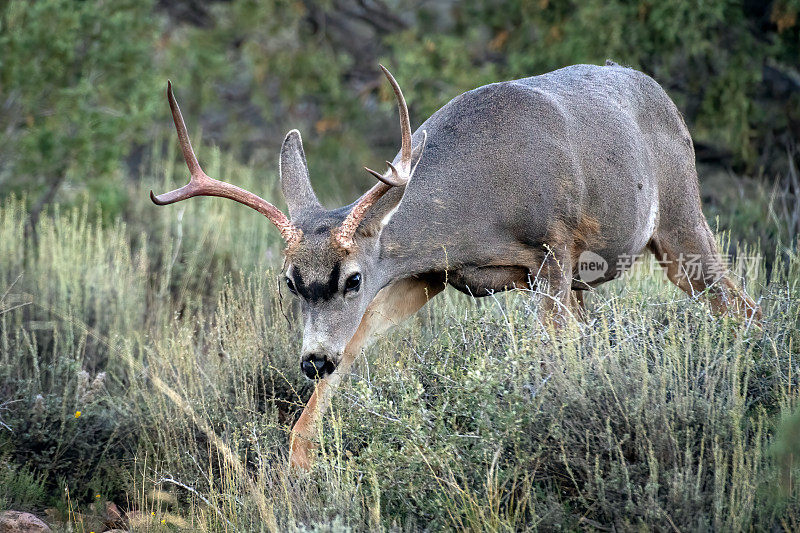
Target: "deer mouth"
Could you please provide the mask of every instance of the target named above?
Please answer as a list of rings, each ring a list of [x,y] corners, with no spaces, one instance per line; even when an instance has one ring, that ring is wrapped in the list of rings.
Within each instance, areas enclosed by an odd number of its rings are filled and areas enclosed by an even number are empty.
[[[324,378],[334,372],[336,365],[324,355],[312,354],[311,355],[304,357],[301,363],[301,371],[307,378],[311,380]]]

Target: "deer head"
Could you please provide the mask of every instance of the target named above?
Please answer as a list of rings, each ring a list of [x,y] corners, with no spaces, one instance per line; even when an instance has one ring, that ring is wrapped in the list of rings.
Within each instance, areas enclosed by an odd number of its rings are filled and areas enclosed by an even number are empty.
[[[290,131],[284,139],[280,154],[280,183],[288,206],[288,217],[269,202],[236,186],[210,178],[203,172],[193,151],[182,116],[169,83],[167,95],[183,155],[190,172],[190,182],[179,189],[157,196],[151,191],[151,200],[158,205],[166,205],[196,196],[217,196],[231,199],[253,208],[267,217],[278,229],[286,242],[284,269],[285,282],[289,291],[300,300],[304,324],[301,370],[309,378],[324,377],[333,372],[341,359],[346,346],[355,333],[368,306],[379,290],[390,281],[377,265],[379,257],[381,231],[400,202],[405,186],[412,177],[424,150],[426,135],[418,146],[412,149],[412,136],[407,106],[400,87],[389,71],[380,66],[392,86],[398,102],[402,137],[400,153],[393,163],[387,161],[388,169],[384,174],[366,169],[380,181],[352,204],[335,210],[327,210],[321,206],[312,188],[300,133],[296,130]],[[393,188],[400,193],[384,196]]]

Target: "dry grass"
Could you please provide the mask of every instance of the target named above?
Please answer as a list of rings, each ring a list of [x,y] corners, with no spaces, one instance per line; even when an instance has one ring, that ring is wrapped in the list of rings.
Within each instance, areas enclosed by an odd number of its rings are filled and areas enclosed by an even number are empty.
[[[534,530],[740,530],[800,527],[797,448],[798,395],[800,260],[795,249],[780,247],[768,277],[763,267],[740,273],[750,293],[760,299],[765,317],[763,331],[710,316],[706,307],[678,292],[645,262],[631,278],[610,284],[591,296],[589,324],[575,325],[556,337],[539,326],[534,294],[506,294],[478,301],[445,292],[407,326],[371,348],[335,399],[321,436],[320,458],[311,474],[291,472],[287,465],[288,431],[311,390],[296,368],[300,332],[293,303],[277,294],[277,238],[259,216],[225,202],[204,200],[163,210],[138,203],[127,219],[147,221],[147,227],[95,224],[92,209],[48,213],[38,227],[38,246],[25,238],[22,203],[11,199],[0,205],[0,400],[0,454],[7,466],[0,478],[0,504],[23,505],[20,494],[38,494],[33,510],[55,505],[76,518],[99,493],[137,511],[133,530],[301,531],[458,529],[500,531]],[[264,190],[246,170],[226,164],[232,181]],[[152,175],[171,174],[173,166],[156,163]],[[220,168],[219,156],[208,164],[211,175]]]

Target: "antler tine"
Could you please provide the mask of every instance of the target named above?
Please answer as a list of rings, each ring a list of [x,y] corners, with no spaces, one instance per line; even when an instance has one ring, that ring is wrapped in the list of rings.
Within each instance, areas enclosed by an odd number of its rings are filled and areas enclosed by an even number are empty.
[[[190,182],[181,188],[156,196],[151,189],[150,193],[151,199],[156,205],[168,205],[200,194],[201,187],[209,178],[203,171],[194,153],[181,112],[173,93],[171,82],[168,80],[167,97],[184,159],[190,172]]]
[[[410,168],[412,149],[412,135],[408,110],[406,102],[398,83],[390,72],[383,65],[379,65],[381,69],[393,88],[398,104],[398,110],[400,118],[401,128],[401,166],[406,172],[410,172]]]
[[[400,175],[396,167],[391,162],[387,161],[385,162],[389,167],[389,171],[385,174],[381,174],[367,167],[363,168],[370,173],[383,183],[395,187],[405,186],[408,183],[409,179]]]
[[[171,82],[168,82],[167,96],[184,159],[190,172],[190,182],[178,189],[156,196],[151,189],[150,194],[152,202],[158,205],[167,205],[196,196],[215,196],[231,199],[256,210],[268,218],[279,230],[282,236],[290,247],[302,238],[302,232],[278,209],[274,205],[252,193],[234,185],[211,178],[204,173],[194,153],[181,112],[173,93]]]
[[[366,171],[376,177],[381,183],[376,184],[358,200],[339,228],[334,237],[339,246],[345,250],[351,249],[354,245],[353,237],[360,223],[366,216],[370,208],[385,194],[394,187],[401,187],[407,185],[416,169],[416,164],[412,169],[412,136],[408,110],[406,102],[398,83],[390,72],[383,66],[379,66],[392,86],[397,99],[401,125],[401,153],[400,160],[397,166],[387,160],[388,172],[381,174],[369,168],[364,167]],[[419,153],[420,157],[427,140],[427,132],[423,132],[423,138]]]
[[[193,150],[184,120],[172,89],[171,81],[168,81],[167,94],[168,101],[173,119],[176,129],[183,156],[193,178],[200,176],[207,177],[201,168]]]
[[[408,109],[405,99],[397,81],[389,71],[383,65],[379,65],[384,74],[390,83],[394,91],[397,100],[401,126],[401,157],[398,165],[399,169],[390,162],[386,162],[389,169],[385,174],[380,174],[373,170],[365,167],[368,172],[384,183],[396,187],[403,186],[407,184],[414,170],[411,166],[412,160],[412,136]]]

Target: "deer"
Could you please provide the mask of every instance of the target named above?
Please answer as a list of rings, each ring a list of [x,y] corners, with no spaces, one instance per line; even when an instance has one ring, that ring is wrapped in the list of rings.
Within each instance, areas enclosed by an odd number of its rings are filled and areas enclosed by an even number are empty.
[[[177,190],[150,198],[159,206],[201,195],[229,198],[257,210],[276,226],[286,244],[281,272],[288,291],[297,297],[303,321],[300,371],[315,382],[314,391],[291,432],[289,462],[300,469],[310,469],[322,416],[346,373],[370,342],[412,315],[448,286],[477,298],[503,291],[536,289],[542,293],[539,316],[556,330],[584,311],[583,293],[620,276],[631,264],[618,258],[635,256],[649,250],[663,267],[668,279],[693,298],[705,298],[714,314],[759,321],[762,309],[732,281],[701,208],[693,142],[680,111],[659,84],[645,73],[607,61],[605,65],[573,65],[538,76],[486,85],[454,97],[412,133],[408,108],[399,84],[385,67],[380,66],[397,99],[401,133],[400,150],[382,173],[364,167],[378,181],[352,204],[334,209],[323,208],[312,189],[300,132],[291,130],[280,148],[279,177],[289,216],[253,193],[206,176],[198,163],[170,82],[166,94],[191,181]],[[608,267],[583,277],[579,263],[587,252]]]

